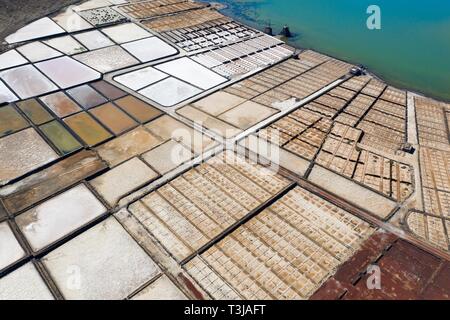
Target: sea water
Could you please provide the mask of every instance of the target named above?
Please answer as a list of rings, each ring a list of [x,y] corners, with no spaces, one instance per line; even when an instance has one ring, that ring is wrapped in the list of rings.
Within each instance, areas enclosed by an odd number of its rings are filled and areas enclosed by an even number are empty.
[[[261,29],[270,23],[275,33],[279,33],[285,23],[294,34],[290,44],[303,48],[310,48],[356,64],[362,64],[383,79],[393,85],[419,92],[444,100],[450,101],[450,1],[440,0],[297,0],[213,0],[229,6],[223,11],[237,20]],[[366,11],[370,5],[378,5],[381,11],[381,29],[370,30],[367,26],[367,20],[370,15]]]

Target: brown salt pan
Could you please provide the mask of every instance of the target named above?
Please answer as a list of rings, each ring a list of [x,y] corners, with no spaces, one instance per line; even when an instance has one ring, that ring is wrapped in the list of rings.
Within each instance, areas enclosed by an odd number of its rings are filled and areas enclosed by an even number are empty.
[[[59,117],[62,118],[83,110],[72,100],[63,92],[57,92],[40,98],[41,101]]]
[[[87,145],[92,146],[109,139],[112,135],[106,130],[86,112],[82,112],[64,119],[64,122],[84,141]]]
[[[111,103],[108,103],[101,106],[91,109],[90,111],[98,120],[115,134],[117,135],[137,126],[139,124],[135,121],[120,109]]]
[[[156,118],[157,117],[162,114],[162,112],[146,103],[132,96],[127,96],[115,101],[115,103],[141,123],[145,123]]]
[[[10,133],[12,133],[28,127],[29,125],[28,123],[11,104],[0,108],[0,137]]]
[[[107,168],[106,164],[98,158],[94,152],[90,151],[82,151],[57,163],[50,167],[22,180],[16,184],[6,187],[0,191],[0,196],[3,197],[4,206],[13,214],[29,207],[42,200],[51,196],[61,190],[75,184],[84,179],[102,170]]]

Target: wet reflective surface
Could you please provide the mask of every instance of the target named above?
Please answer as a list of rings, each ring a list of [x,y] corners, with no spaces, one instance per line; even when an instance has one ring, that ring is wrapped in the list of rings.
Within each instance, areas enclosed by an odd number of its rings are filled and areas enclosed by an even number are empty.
[[[73,59],[66,57],[62,57],[35,64],[38,68],[63,89],[98,79],[101,75],[97,72]]]
[[[34,67],[30,65],[19,67],[5,71],[1,72],[0,76],[9,86],[21,99],[25,99],[47,93],[59,89],[40,72]]]

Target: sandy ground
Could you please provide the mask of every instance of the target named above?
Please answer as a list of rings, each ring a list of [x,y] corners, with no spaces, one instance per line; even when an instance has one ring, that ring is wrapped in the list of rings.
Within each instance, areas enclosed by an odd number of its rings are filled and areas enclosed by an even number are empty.
[[[5,37],[14,32],[28,23],[54,12],[66,6],[79,2],[79,0],[0,0],[0,52],[6,50],[6,46],[2,44]]]

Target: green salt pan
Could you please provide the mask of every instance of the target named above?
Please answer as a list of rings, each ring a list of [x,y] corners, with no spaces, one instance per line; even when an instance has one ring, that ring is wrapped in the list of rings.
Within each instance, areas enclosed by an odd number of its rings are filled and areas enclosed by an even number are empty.
[[[76,150],[82,147],[80,143],[72,136],[66,128],[57,121],[52,121],[40,127],[40,129],[45,135],[55,146],[62,154],[67,154]]]

